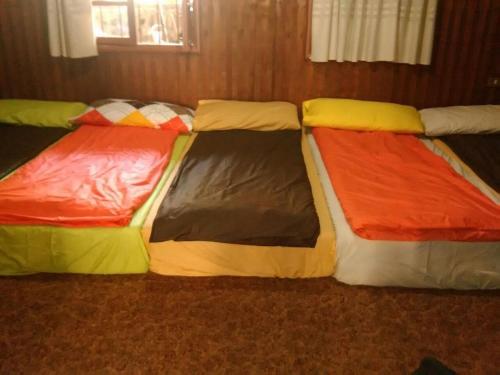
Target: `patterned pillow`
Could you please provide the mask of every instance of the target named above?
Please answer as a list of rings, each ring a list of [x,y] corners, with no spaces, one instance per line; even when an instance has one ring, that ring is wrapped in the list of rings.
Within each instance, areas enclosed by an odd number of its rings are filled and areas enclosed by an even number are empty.
[[[84,124],[88,125],[105,126],[134,126],[177,130],[181,133],[189,133],[192,128],[192,120],[194,112],[189,108],[169,103],[155,102],[144,103],[133,100],[110,99],[93,102],[89,107],[82,115],[72,119],[72,123],[78,125]]]

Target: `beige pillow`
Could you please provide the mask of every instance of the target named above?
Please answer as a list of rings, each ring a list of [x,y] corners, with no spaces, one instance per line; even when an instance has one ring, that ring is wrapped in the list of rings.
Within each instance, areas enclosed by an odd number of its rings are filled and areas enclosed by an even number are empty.
[[[296,106],[290,103],[284,102],[252,102],[236,101],[214,100],[200,100],[196,112],[193,124],[193,131],[215,131],[220,130],[243,129],[265,131],[269,131],[289,129],[300,129]]]
[[[447,107],[424,109],[420,111],[420,116],[425,128],[425,134],[429,136],[437,136],[449,134],[465,134],[488,133],[500,132],[500,105],[477,105],[475,106],[459,106]]]

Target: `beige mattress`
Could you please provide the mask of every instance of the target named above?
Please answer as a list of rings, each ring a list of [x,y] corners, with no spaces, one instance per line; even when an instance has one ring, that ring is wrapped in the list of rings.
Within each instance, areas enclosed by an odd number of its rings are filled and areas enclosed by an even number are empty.
[[[223,275],[294,278],[306,278],[328,276],[333,275],[335,268],[335,233],[317,170],[306,138],[302,137],[302,149],[309,179],[311,184],[314,201],[320,224],[320,231],[315,248],[298,248],[286,247],[245,245],[200,241],[181,241],[149,242],[153,221],[164,197],[167,192],[186,153],[197,135],[193,135],[169,180],[163,188],[149,213],[142,230],[142,234],[150,256],[150,271],[165,275],[200,276],[219,276]]]

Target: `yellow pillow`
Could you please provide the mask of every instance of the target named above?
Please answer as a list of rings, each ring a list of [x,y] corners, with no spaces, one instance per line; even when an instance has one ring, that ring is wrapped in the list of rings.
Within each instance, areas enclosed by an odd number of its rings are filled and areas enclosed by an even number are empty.
[[[193,123],[193,131],[214,131],[219,130],[242,129],[265,131],[269,131],[289,129],[300,129],[296,106],[290,103],[284,102],[252,102],[236,101],[214,100],[200,100],[198,106]]]
[[[319,98],[303,102],[303,122],[304,126],[325,127],[363,131],[387,131],[399,133],[412,133],[419,134],[425,132],[419,115],[417,111],[414,107],[390,103],[365,101],[346,99],[335,99]]]

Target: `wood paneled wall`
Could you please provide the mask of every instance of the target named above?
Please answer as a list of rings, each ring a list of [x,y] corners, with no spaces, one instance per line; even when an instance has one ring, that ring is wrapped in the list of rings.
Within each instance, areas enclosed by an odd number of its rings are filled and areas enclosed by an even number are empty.
[[[414,105],[418,107],[495,102],[500,100],[499,89],[486,88],[487,76],[500,75],[499,31],[500,19],[500,0],[440,0],[439,16],[436,30],[433,62],[431,66],[415,66],[387,63],[311,63],[305,59],[308,0],[200,0],[201,32],[201,52],[196,54],[148,53],[104,53],[95,58],[76,60],[53,58],[49,56],[44,0],[0,0],[0,97],[79,100],[87,101],[108,97],[171,101],[194,106],[199,98],[230,98],[244,100],[285,100],[300,104],[303,100],[314,97],[341,97],[388,101]]]

